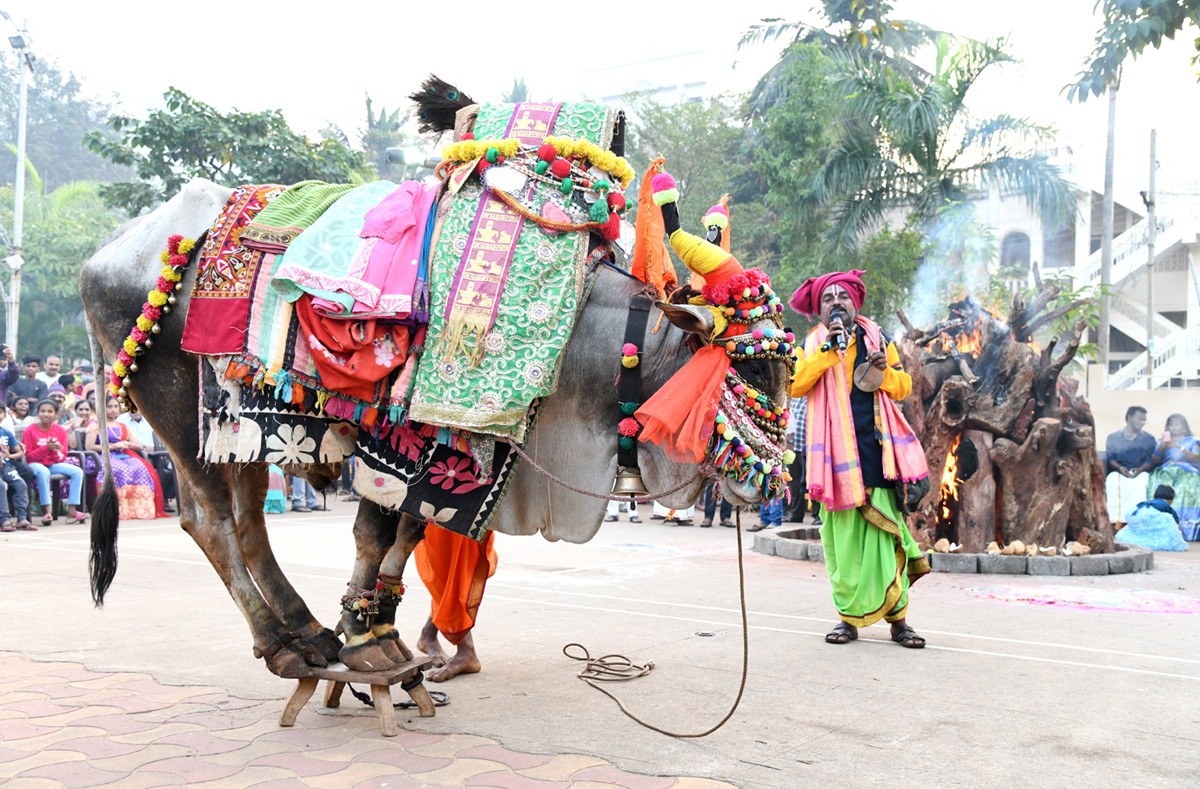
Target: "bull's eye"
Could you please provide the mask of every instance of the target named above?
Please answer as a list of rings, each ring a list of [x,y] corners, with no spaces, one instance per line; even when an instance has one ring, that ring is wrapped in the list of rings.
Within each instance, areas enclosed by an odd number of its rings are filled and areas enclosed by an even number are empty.
[[[789,381],[790,365],[785,361],[778,359],[741,359],[733,362],[732,366],[745,381],[757,389],[769,394],[776,403],[785,403]]]

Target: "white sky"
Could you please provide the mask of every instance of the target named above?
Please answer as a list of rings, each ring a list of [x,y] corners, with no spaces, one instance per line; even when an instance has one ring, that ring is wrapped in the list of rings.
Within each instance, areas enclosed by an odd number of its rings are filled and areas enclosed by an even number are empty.
[[[517,5],[469,0],[421,4],[367,0],[343,4],[259,2],[242,3],[90,2],[39,0],[0,0],[0,7],[18,21],[28,18],[35,51],[84,79],[90,92],[102,96],[119,95],[122,109],[139,116],[158,103],[169,85],[225,110],[281,108],[294,127],[312,134],[330,119],[352,133],[364,124],[364,91],[380,106],[397,107],[430,70],[455,83],[479,100],[496,99],[522,76],[536,98],[574,99],[582,92],[600,96],[607,74],[641,73],[648,84],[699,79],[721,90],[748,90],[777,55],[779,44],[736,52],[736,41],[749,24],[764,16],[792,17],[808,4],[747,1],[720,3],[719,14],[700,10],[696,2],[533,4],[530,12],[503,15]],[[1103,98],[1072,106],[1059,94],[1090,52],[1095,29],[1094,0],[1015,0],[994,4],[941,0],[895,0],[894,16],[980,39],[1011,34],[1012,50],[1024,63],[988,74],[971,93],[968,106],[979,116],[1007,112],[1055,125],[1073,150],[1084,181],[1099,188],[1103,164],[1107,103]],[[1158,128],[1159,188],[1200,192],[1200,162],[1194,153],[1195,130],[1200,129],[1200,86],[1188,62],[1197,30],[1185,30],[1175,41],[1127,66],[1118,104],[1117,177],[1119,196],[1146,188],[1149,128]],[[688,63],[688,74],[676,74],[680,62]],[[683,60],[667,56],[701,52]]]

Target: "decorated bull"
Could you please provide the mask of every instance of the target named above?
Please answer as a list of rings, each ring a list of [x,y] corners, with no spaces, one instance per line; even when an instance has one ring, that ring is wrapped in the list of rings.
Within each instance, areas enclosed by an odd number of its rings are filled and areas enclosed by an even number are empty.
[[[302,676],[337,659],[353,669],[379,669],[412,657],[393,627],[405,563],[427,529],[447,528],[478,540],[489,530],[583,543],[602,525],[610,480],[619,475],[626,492],[648,491],[669,507],[685,507],[696,501],[709,477],[719,477],[727,500],[745,506],[785,494],[787,460],[782,447],[794,350],[768,279],[717,247],[680,229],[671,176],[650,171],[643,180],[632,262],[622,191],[634,177],[623,155],[624,116],[610,107],[582,104],[478,105],[456,89],[431,77],[415,98],[425,132],[455,131],[434,185],[373,183],[355,188],[318,184],[227,188],[197,179],[155,211],[122,225],[83,267],[80,289],[94,338],[114,367],[112,391],[126,409],[139,409],[168,448],[181,485],[181,524],[208,557],[250,626],[256,653],[277,676]],[[355,487],[363,496],[354,525],[357,554],[338,629],[344,640],[318,622],[284,575],[271,550],[263,514],[270,462],[324,487],[347,461],[356,463]],[[118,512],[108,463],[92,526],[92,592],[100,606],[115,574]],[[702,290],[674,289],[662,240],[664,228],[677,252],[704,281]]]

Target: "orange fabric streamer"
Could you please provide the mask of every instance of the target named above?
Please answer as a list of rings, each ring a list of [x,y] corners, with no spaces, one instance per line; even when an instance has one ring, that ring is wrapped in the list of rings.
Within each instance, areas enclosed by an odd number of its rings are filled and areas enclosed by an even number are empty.
[[[729,360],[723,345],[707,345],[701,349],[644,404],[637,410],[635,417],[643,426],[639,439],[660,445],[671,459],[677,462],[699,462],[703,460],[708,441],[714,428],[712,411],[717,405],[721,387],[729,367]]]
[[[496,533],[489,531],[482,543],[432,524],[427,524],[424,538],[417,546],[412,555],[422,581],[432,597],[431,617],[439,632],[453,645],[458,645],[473,627],[487,580],[494,574],[498,560],[493,544]]]
[[[634,277],[655,287],[661,297],[665,297],[667,286],[674,286],[677,282],[676,272],[663,240],[665,232],[661,209],[653,203],[651,181],[657,170],[666,160],[659,156],[650,165],[643,176],[638,193],[638,210],[636,224],[635,244],[631,272]]]
[[[327,389],[369,402],[375,400],[375,386],[406,360],[409,343],[408,327],[378,322],[374,319],[362,321],[327,318],[313,309],[310,295],[306,294],[295,302],[295,310],[323,386]],[[382,341],[378,348],[376,341]]]

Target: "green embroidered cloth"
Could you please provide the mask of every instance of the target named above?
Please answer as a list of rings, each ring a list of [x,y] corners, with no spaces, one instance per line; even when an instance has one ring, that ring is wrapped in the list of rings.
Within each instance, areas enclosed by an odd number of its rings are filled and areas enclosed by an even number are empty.
[[[356,187],[352,184],[330,184],[319,181],[304,181],[291,186],[255,217],[241,232],[241,244],[270,252],[282,252],[306,229],[341,197]]]
[[[447,304],[480,202],[482,187],[477,174],[454,197],[430,262],[431,309],[426,346],[429,350],[418,369],[409,417],[414,421],[525,441],[531,403],[555,391],[560,358],[573,330],[585,275],[588,240],[587,233],[548,233],[530,221],[523,223],[507,275],[493,326],[478,340],[484,347],[472,353],[455,352],[456,345],[447,334]],[[562,104],[550,134],[586,140],[607,149],[616,110],[602,105]],[[480,110],[474,128],[476,139],[503,138],[516,105],[484,105]],[[527,205],[539,213],[554,188],[540,183]]]

